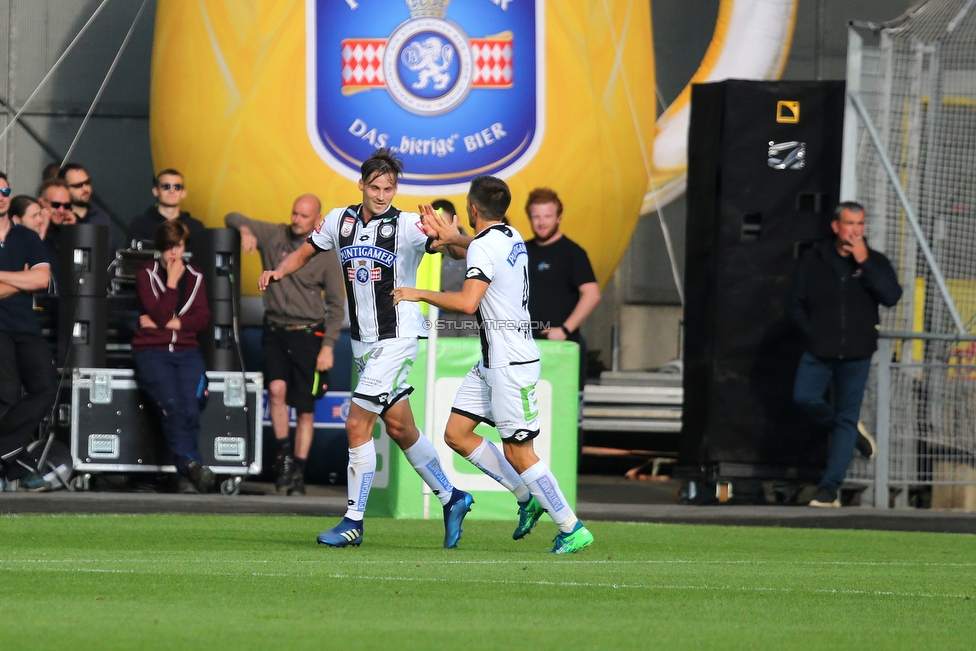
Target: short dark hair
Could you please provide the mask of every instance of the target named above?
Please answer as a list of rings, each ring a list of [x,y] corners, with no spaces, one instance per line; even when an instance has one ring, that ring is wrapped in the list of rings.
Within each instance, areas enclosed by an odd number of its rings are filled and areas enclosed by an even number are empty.
[[[561,215],[563,211],[563,205],[557,193],[552,189],[544,187],[540,187],[532,190],[529,194],[525,206],[525,211],[528,216],[531,205],[535,205],[549,203],[554,203],[556,207],[557,216]]]
[[[846,210],[849,210],[856,213],[865,213],[865,209],[863,205],[854,201],[842,201],[836,207],[834,213],[833,221],[839,220],[842,212]]]
[[[66,176],[69,171],[87,171],[83,165],[79,163],[74,162],[70,162],[61,167],[57,174],[57,178],[66,179]]]
[[[190,230],[184,223],[176,219],[168,220],[159,225],[155,233],[154,240],[154,245],[157,250],[162,252],[170,249],[182,242],[188,241],[190,237]]]
[[[42,170],[42,182],[51,178],[57,177],[60,171],[60,164],[57,162],[53,162],[46,165]]]
[[[4,172],[0,171],[0,179],[7,180],[7,176]],[[8,183],[9,185],[9,182]]]
[[[43,181],[38,191],[38,196],[44,196],[47,189],[51,187],[61,187],[68,191],[68,187],[66,183],[63,179],[56,177],[50,178]]]
[[[503,180],[492,176],[479,176],[472,180],[468,196],[468,201],[477,207],[483,218],[488,221],[502,221],[511,203],[511,193],[509,188]]]
[[[361,166],[361,177],[363,181],[367,183],[379,176],[387,175],[388,174],[392,176],[394,183],[397,183],[403,168],[402,162],[394,156],[388,148],[382,148],[375,151]]]
[[[153,182],[153,187],[157,187],[159,185],[161,177],[167,175],[173,175],[178,176],[182,179],[184,179],[184,175],[175,169],[171,168],[166,168],[155,175]]]
[[[8,213],[11,218],[16,217],[23,218],[29,206],[38,202],[36,198],[26,195],[17,195],[11,199],[10,205]]]
[[[458,214],[456,209],[453,203],[446,199],[438,199],[433,201],[431,205],[435,211],[442,210],[450,215],[454,216]]]

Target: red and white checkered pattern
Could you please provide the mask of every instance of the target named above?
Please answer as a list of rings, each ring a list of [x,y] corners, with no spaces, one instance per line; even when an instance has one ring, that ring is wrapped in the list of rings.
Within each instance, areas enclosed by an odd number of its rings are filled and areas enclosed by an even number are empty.
[[[505,88],[512,86],[512,67],[513,49],[511,39],[472,39],[470,43],[474,66],[474,76],[472,82],[472,87]]]
[[[383,76],[382,61],[386,45],[386,39],[347,39],[342,41],[342,89],[385,88],[385,80]],[[474,76],[472,80],[472,87],[481,88],[509,88],[512,84],[513,71],[512,64],[513,54],[512,39],[471,39],[470,44],[474,65]]]
[[[342,41],[342,88],[362,88],[385,87],[385,82],[382,69],[382,61],[387,39],[347,39]]]
[[[369,268],[370,278],[371,281],[380,281],[382,271],[379,267]],[[357,280],[356,275],[358,269],[363,265],[358,266],[352,266],[347,269],[347,278],[352,281]]]

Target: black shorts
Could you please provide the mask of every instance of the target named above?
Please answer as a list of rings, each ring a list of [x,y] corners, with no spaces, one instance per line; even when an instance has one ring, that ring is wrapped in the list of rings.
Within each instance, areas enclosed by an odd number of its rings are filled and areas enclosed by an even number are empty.
[[[301,413],[310,413],[314,412],[317,387],[313,386],[316,362],[322,343],[321,328],[312,328],[300,330],[289,330],[266,323],[263,330],[262,341],[262,349],[265,386],[276,380],[282,380],[287,384],[286,403]]]

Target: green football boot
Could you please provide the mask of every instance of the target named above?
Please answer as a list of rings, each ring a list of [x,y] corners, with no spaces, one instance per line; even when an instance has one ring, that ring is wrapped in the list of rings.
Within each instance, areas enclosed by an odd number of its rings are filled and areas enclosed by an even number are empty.
[[[575,553],[589,546],[594,540],[593,536],[583,525],[581,521],[578,521],[571,533],[560,533],[554,539],[555,544],[550,553],[559,554],[564,554]]]
[[[519,540],[529,534],[538,521],[545,512],[545,510],[533,496],[528,501],[523,503],[519,503],[518,515],[519,519],[518,524],[513,534],[513,540]]]

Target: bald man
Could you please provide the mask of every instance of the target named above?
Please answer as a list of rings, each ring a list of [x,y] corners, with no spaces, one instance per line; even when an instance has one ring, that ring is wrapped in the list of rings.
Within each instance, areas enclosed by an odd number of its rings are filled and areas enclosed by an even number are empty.
[[[305,495],[305,467],[312,441],[315,399],[323,395],[328,383],[328,372],[333,364],[333,347],[339,335],[344,313],[344,286],[341,266],[335,251],[329,251],[314,258],[299,271],[270,286],[263,294],[265,316],[262,343],[265,382],[268,390],[270,414],[276,441],[275,488],[279,494]],[[289,224],[272,224],[232,212],[224,217],[226,225],[240,231],[242,248],[245,254],[260,253],[264,270],[274,270],[283,259],[302,245],[322,219],[320,201],[312,194],[303,194],[294,201]],[[293,442],[290,436],[289,407],[296,409],[297,419]]]

